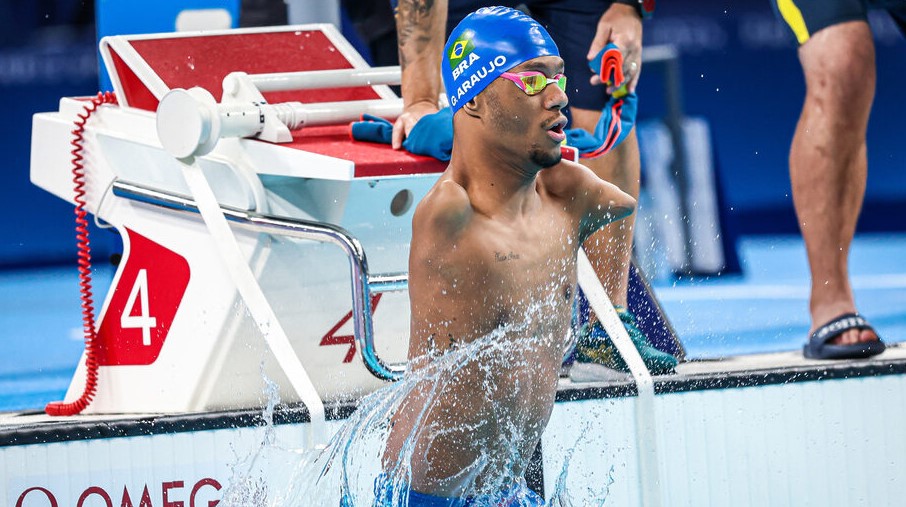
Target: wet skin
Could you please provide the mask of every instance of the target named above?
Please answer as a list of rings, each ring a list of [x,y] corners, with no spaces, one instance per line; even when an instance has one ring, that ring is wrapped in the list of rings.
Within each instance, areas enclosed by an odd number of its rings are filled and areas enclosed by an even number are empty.
[[[454,146],[450,166],[421,202],[414,215],[409,268],[409,288],[411,305],[410,374],[427,371],[435,360],[503,328],[468,363],[437,386],[423,381],[412,391],[396,413],[385,454],[385,469],[392,467],[414,430],[410,486],[416,491],[443,496],[462,495],[463,473],[473,472],[478,491],[500,487],[500,478],[521,476],[552,411],[560,365],[565,349],[576,280],[576,257],[579,245],[592,233],[608,223],[631,214],[635,200],[579,164],[561,161],[559,142],[565,122],[560,110],[567,104],[565,93],[552,84],[535,96],[526,95],[510,81],[498,78],[454,116]],[[510,71],[540,70],[550,77],[563,70],[559,57],[542,57],[523,63]]]

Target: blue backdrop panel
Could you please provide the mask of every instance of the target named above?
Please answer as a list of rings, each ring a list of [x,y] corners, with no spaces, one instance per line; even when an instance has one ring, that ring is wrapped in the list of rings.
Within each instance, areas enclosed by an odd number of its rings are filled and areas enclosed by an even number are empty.
[[[659,3],[655,17],[644,24],[646,45],[671,44],[679,49],[682,60],[682,89],[686,115],[706,118],[709,123],[728,221],[739,233],[795,231],[787,166],[788,148],[801,106],[804,84],[793,38],[775,18],[768,0],[676,0]],[[61,0],[49,20],[35,2],[2,3],[0,12],[0,86],[9,116],[0,128],[0,146],[5,154],[6,179],[0,194],[13,216],[0,224],[0,266],[75,261],[71,206],[31,185],[28,177],[31,136],[31,116],[36,112],[57,110],[60,96],[94,95],[99,88],[95,33],[79,38],[59,30],[82,2]],[[906,149],[902,146],[906,105],[901,95],[906,86],[906,42],[886,13],[877,10],[869,17],[875,32],[878,71],[877,93],[868,132],[869,182],[859,230],[906,230]],[[187,0],[142,3],[144,11],[136,12],[133,1],[97,0],[98,34],[172,31],[177,9],[210,7],[215,4],[238,14],[238,0],[220,2]],[[655,117],[664,114],[663,85],[654,66],[645,69],[640,84],[640,116]],[[95,246],[100,255],[117,247],[109,234],[96,234]]]
[[[32,116],[37,112],[58,110],[60,96],[89,96],[97,93],[97,73],[94,37],[86,41],[68,41],[68,45],[12,48],[0,51],[0,93],[4,97],[7,120],[0,125],[0,143],[5,154],[4,181],[0,191],[8,218],[0,222],[0,234],[4,239],[0,244],[0,266],[15,266],[65,262],[75,263],[76,255],[73,206],[31,184],[29,176]],[[115,240],[109,233],[96,232],[92,236],[92,245],[97,255],[103,257],[110,253]]]
[[[179,14],[184,10],[218,9],[226,10],[230,14],[232,21],[231,28],[238,28],[240,0],[159,0],[152,3],[144,3],[140,9],[135,3],[121,0],[96,0],[96,12],[98,40],[109,35],[121,35],[171,32],[176,31],[176,21]],[[110,79],[101,63],[100,84],[102,90],[112,90]]]

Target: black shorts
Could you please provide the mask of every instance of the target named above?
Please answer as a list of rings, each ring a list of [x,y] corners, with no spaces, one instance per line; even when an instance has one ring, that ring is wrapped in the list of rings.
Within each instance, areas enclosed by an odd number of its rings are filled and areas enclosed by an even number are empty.
[[[608,0],[546,0],[526,1],[500,0],[492,1],[470,0],[450,0],[448,17],[447,34],[468,14],[483,6],[498,5],[513,7],[524,4],[530,11],[531,16],[546,28],[555,42],[565,63],[564,73],[567,77],[567,94],[570,106],[590,110],[601,110],[609,99],[604,86],[594,86],[588,83],[593,74],[589,67],[586,56],[596,33],[597,24],[601,16],[612,3]]]
[[[824,28],[845,22],[858,20],[867,21],[867,11],[871,8],[882,8],[887,10],[900,27],[901,32],[906,33],[906,0],[771,0],[774,9],[780,19],[786,23],[796,37],[800,45],[804,44],[812,35]]]

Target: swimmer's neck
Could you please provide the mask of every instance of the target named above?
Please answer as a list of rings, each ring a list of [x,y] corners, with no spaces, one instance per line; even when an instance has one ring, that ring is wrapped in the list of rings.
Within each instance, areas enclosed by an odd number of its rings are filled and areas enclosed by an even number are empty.
[[[505,210],[514,213],[522,213],[533,210],[539,204],[538,177],[541,167],[526,161],[506,160],[498,156],[488,155],[487,152],[479,156],[471,153],[458,153],[454,149],[448,169],[449,177],[464,188],[476,210],[490,214],[494,211]]]

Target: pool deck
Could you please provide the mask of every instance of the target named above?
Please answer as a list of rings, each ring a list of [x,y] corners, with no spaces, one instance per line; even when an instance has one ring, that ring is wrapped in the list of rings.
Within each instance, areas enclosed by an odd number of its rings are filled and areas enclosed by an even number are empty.
[[[604,498],[615,505],[719,506],[810,505],[811,499],[822,498],[816,505],[850,506],[860,504],[897,506],[906,467],[906,435],[901,430],[906,419],[906,347],[896,343],[881,355],[868,360],[828,361],[807,360],[798,352],[779,352],[683,362],[674,374],[653,377],[655,394],[647,403],[631,377],[596,365],[576,364],[560,382],[552,417],[526,473],[527,484],[549,499],[568,463],[574,500],[598,501]],[[246,456],[305,449],[311,426],[307,409],[299,403],[278,405],[271,411],[257,407],[190,413],[106,414],[53,418],[38,410],[0,412],[0,469],[12,477],[0,495],[12,500],[47,483],[55,499],[76,499],[90,493],[113,495],[148,484],[173,485],[174,469],[181,484],[212,485],[205,493],[215,499]],[[356,410],[356,401],[327,406],[328,428],[335,431]],[[828,486],[825,478],[842,462],[858,477]],[[270,488],[285,489],[280,477],[290,468],[276,468],[265,474]],[[661,495],[661,503],[650,501],[652,495]]]
[[[827,361],[805,359],[799,352],[786,352],[744,355],[717,359],[688,361],[680,364],[675,374],[653,377],[656,394],[763,386],[804,382],[906,374],[906,344],[893,344],[880,356],[863,360]],[[0,447],[4,446],[98,438],[109,438],[262,425],[263,421],[261,407],[250,407],[231,410],[170,414],[153,413],[86,415],[63,418],[49,417],[40,410],[11,411],[0,413]],[[557,398],[558,402],[635,396],[637,392],[632,376],[593,364],[577,364],[572,367],[568,376],[561,378]],[[308,413],[302,404],[279,405],[275,412],[275,424],[308,422]],[[356,402],[350,401],[328,406],[328,419],[337,420],[345,419],[355,410]]]

